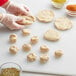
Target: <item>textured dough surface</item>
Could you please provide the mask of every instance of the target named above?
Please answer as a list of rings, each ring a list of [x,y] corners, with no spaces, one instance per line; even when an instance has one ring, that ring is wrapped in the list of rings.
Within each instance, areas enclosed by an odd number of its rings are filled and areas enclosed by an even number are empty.
[[[68,30],[72,28],[72,24],[71,20],[70,20],[66,17],[61,17],[55,20],[55,27],[59,30]]]
[[[50,10],[43,10],[39,12],[37,16],[37,19],[42,22],[46,22],[44,23],[48,22],[51,22],[52,21],[54,17],[54,13]]]
[[[53,41],[58,41],[60,38],[60,33],[58,31],[50,29],[50,31],[49,29],[46,33],[45,31],[44,37],[46,40]]]
[[[31,15],[23,16],[20,15],[18,16],[24,19],[23,21],[16,22],[22,25],[31,25],[34,21],[35,23],[36,18],[35,17]]]

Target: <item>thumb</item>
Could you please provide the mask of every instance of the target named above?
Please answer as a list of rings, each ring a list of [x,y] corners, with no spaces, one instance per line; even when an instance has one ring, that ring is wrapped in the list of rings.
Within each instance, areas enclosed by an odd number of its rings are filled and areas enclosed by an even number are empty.
[[[17,18],[15,22],[18,24],[23,25],[23,23],[25,19],[26,18],[18,17]]]

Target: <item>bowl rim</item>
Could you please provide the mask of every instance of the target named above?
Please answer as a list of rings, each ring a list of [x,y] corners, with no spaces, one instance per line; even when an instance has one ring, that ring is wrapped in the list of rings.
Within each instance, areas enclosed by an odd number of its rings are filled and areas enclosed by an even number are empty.
[[[17,65],[20,69],[20,72],[22,72],[22,69],[20,65],[14,62],[5,62],[7,63],[3,63],[0,67],[0,71],[2,67],[3,66],[10,63]]]
[[[56,2],[54,3],[61,4],[66,4],[70,1],[68,0],[64,1],[66,2],[60,3]],[[50,0],[52,1],[54,0]]]

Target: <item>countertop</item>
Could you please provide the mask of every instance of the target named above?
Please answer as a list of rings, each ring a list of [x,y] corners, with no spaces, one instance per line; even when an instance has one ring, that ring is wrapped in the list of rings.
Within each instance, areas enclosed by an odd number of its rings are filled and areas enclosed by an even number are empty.
[[[21,65],[21,66],[23,70],[41,72],[52,73],[61,74],[65,75],[64,74],[68,75],[72,74],[76,75],[76,58],[75,60],[76,56],[76,18],[74,17],[70,17],[66,15],[65,6],[61,9],[56,9],[51,5],[51,1],[49,0],[10,0],[15,2],[14,3],[22,4],[26,5],[31,9],[29,10],[33,13],[32,14],[36,16],[39,11],[45,9],[52,9],[50,10],[54,11],[55,16],[54,20],[57,18],[62,16],[66,16],[70,19],[72,20],[73,24],[73,26],[71,30],[65,31],[58,31],[61,33],[61,37],[60,41],[55,43],[44,40],[43,37],[44,32],[46,32],[50,27],[50,29],[54,29],[58,30],[54,27],[54,21],[50,23],[45,23],[47,24],[41,23],[37,21],[32,25],[28,27],[31,31],[31,35],[28,37],[22,37],[21,32],[22,31],[11,31],[4,27],[0,27],[0,46],[1,44],[0,52],[1,50],[0,57],[0,65],[4,63],[9,61],[11,62],[15,62]],[[18,43],[17,41],[16,45],[21,48],[22,45],[25,43],[28,43],[31,37],[35,35],[39,36],[40,42],[36,45],[35,45],[31,51],[32,52],[36,53],[39,57],[40,56],[39,49],[40,45],[45,44],[47,44],[50,48],[49,54],[48,54],[50,58],[48,63],[44,65],[40,65],[38,59],[36,62],[32,63],[27,63],[26,58],[26,57],[28,53],[25,53],[21,51],[21,49],[20,50],[17,55],[13,56],[9,54],[8,49],[10,45],[8,42],[8,38],[11,33],[16,33],[18,37]],[[62,49],[64,53],[63,57],[57,60],[58,59],[55,59],[53,55],[55,50],[57,50],[58,49]],[[40,75],[26,74],[21,75],[24,76],[38,76]],[[67,4],[72,3],[76,3],[76,0],[69,0],[69,3]],[[0,8],[0,12],[6,12],[1,8]]]

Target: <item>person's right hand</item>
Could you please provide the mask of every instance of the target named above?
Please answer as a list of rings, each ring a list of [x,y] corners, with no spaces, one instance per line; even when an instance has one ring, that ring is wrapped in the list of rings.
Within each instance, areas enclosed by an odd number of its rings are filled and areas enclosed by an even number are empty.
[[[9,13],[16,15],[20,15],[18,14],[24,15],[28,15],[29,13],[29,8],[25,5],[16,4],[13,2],[9,2],[9,3],[5,8],[5,10]]]
[[[18,21],[22,21],[23,19],[14,15],[8,14],[2,14],[2,20],[1,18],[0,22],[10,29],[10,30],[21,29],[24,27],[24,26],[17,23]]]

